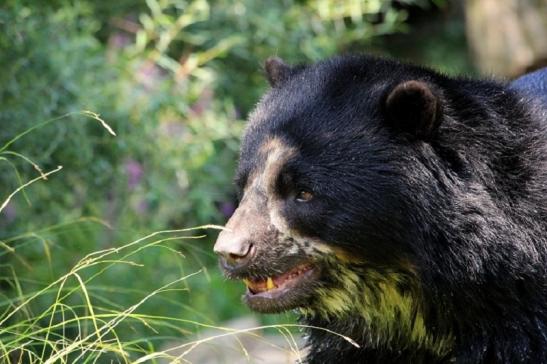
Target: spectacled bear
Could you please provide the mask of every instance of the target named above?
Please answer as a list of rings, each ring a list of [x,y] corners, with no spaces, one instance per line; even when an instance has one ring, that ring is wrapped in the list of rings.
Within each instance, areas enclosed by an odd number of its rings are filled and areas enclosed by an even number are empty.
[[[265,68],[271,87],[251,113],[242,143],[236,181],[239,192],[239,206],[218,238],[214,249],[220,256],[220,264],[228,278],[241,279],[248,285],[243,300],[251,309],[268,314],[296,309],[303,324],[327,329],[351,338],[354,342],[320,329],[307,330],[308,363],[547,363],[547,110],[540,98],[519,86],[493,81],[449,77],[429,69],[382,58],[355,55],[338,57],[310,65],[291,66],[276,58],[267,59]],[[538,74],[545,86],[547,72]]]

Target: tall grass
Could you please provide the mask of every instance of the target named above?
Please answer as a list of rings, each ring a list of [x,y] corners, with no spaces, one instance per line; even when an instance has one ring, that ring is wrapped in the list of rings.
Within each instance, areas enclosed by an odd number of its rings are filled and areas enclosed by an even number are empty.
[[[8,254],[23,264],[1,264],[7,274],[0,279],[7,284],[0,292],[0,363],[128,363],[189,362],[185,359],[196,347],[223,337],[243,334],[259,338],[259,332],[266,329],[276,329],[286,340],[288,349],[300,360],[300,350],[294,337],[294,330],[304,326],[294,324],[270,325],[241,329],[222,328],[206,319],[200,321],[175,315],[154,314],[150,307],[168,305],[180,306],[183,310],[193,310],[182,302],[173,302],[172,292],[188,292],[187,280],[207,273],[204,267],[181,273],[165,282],[161,279],[148,292],[124,286],[121,279],[118,285],[105,285],[101,279],[104,274],[114,274],[122,266],[140,271],[141,276],[154,274],[156,267],[145,264],[147,254],[154,249],[166,249],[182,261],[189,260],[181,251],[180,244],[203,238],[203,230],[223,228],[218,226],[209,225],[192,228],[157,231],[127,243],[93,252],[76,258],[75,263],[58,277],[38,281],[27,278],[19,271],[19,267],[33,268],[17,250],[23,242],[41,242],[44,246],[44,259],[50,263],[56,259],[43,236],[45,232],[62,231],[76,224],[97,224],[109,227],[107,223],[97,218],[84,217],[75,220],[9,237],[0,242],[1,256]],[[10,149],[15,142],[36,130],[67,119],[69,114],[40,123],[15,136],[0,147],[0,161],[8,163],[14,170],[20,186],[2,199],[0,214],[13,198],[35,183],[44,182],[62,170],[61,166],[46,172],[29,157]],[[14,157],[32,165],[38,173],[37,177],[24,181],[13,161]],[[91,118],[112,135],[116,135],[110,126],[94,112],[84,111],[76,114]],[[197,339],[191,335],[204,328],[213,328],[221,332]],[[170,337],[178,343],[166,349],[164,342]],[[252,361],[249,353],[241,343],[241,351]],[[133,303],[125,304],[129,296]],[[117,298],[127,296],[122,300]]]
[[[202,226],[197,228],[158,231],[119,247],[98,251],[84,256],[65,274],[38,290],[31,292],[23,292],[17,274],[13,271],[13,281],[17,292],[16,296],[0,303],[4,310],[0,318],[0,358],[15,363],[100,363],[104,362],[127,363],[164,362],[181,363],[186,362],[185,357],[198,346],[226,336],[245,334],[258,337],[257,333],[265,329],[275,329],[285,337],[288,348],[300,359],[300,350],[294,337],[293,329],[305,327],[297,324],[267,325],[242,329],[233,329],[186,319],[180,317],[158,316],[139,312],[140,307],[148,301],[155,299],[161,302],[161,295],[167,291],[185,290],[181,283],[193,276],[203,274],[201,270],[180,277],[145,294],[128,307],[117,307],[106,294],[93,285],[93,281],[107,270],[121,264],[133,266],[144,271],[150,268],[136,262],[133,257],[155,247],[170,248],[167,243],[174,240],[202,238],[192,233],[205,228],[219,228],[215,226]],[[156,336],[163,328],[168,328],[177,332],[183,337],[201,328],[213,328],[223,332],[203,338],[190,340],[165,349],[155,346]],[[129,341],[125,332],[138,324],[147,327],[152,334]],[[32,302],[45,299],[51,303],[40,312],[33,312]],[[123,293],[123,287],[109,287],[114,294]],[[344,338],[353,343],[350,338]]]
[[[125,341],[124,331],[129,329],[131,325],[143,325],[156,332],[156,327],[167,326],[176,327],[183,334],[190,331],[180,323],[194,326],[198,323],[172,318],[141,314],[137,311],[144,303],[165,292],[185,289],[179,284],[191,276],[200,274],[200,270],[180,277],[149,292],[129,307],[120,307],[110,298],[108,293],[123,294],[125,287],[102,287],[93,285],[94,281],[107,270],[122,264],[144,269],[143,265],[131,259],[154,247],[163,247],[177,252],[166,244],[173,240],[200,238],[196,235],[188,235],[197,229],[180,229],[182,230],[159,231],[119,247],[97,251],[81,258],[68,272],[36,291],[24,292],[16,271],[13,271],[12,281],[16,292],[16,296],[0,302],[3,312],[0,318],[0,357],[23,363],[51,363],[96,362],[100,359],[128,363],[135,357],[149,353],[155,349],[152,341],[147,336],[135,341]],[[45,308],[37,312],[32,309],[37,300],[50,302]]]

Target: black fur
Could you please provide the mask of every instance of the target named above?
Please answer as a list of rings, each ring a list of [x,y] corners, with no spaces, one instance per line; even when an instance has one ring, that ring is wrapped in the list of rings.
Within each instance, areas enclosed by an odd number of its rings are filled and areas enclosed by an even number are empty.
[[[309,331],[310,363],[354,362],[377,363],[411,362],[504,363],[547,363],[547,147],[546,110],[503,83],[448,77],[424,68],[366,56],[346,56],[291,70],[284,68],[270,80],[276,85],[262,99],[252,117],[242,145],[238,179],[241,186],[260,161],[258,150],[266,138],[277,137],[298,150],[298,155],[287,162],[278,181],[280,195],[288,195],[291,189],[283,188],[283,180],[289,180],[293,190],[313,191],[314,198],[306,204],[285,203],[283,214],[291,228],[305,236],[323,241],[351,252],[378,269],[397,269],[402,261],[410,262],[416,273],[422,294],[421,303],[426,327],[432,335],[452,334],[455,340],[449,355],[439,356],[423,348],[397,344],[373,345],[360,316],[342,318],[308,315],[302,318],[304,323],[328,328],[355,339],[362,348],[355,348],[345,340],[318,330]],[[419,89],[389,97],[408,81]]]

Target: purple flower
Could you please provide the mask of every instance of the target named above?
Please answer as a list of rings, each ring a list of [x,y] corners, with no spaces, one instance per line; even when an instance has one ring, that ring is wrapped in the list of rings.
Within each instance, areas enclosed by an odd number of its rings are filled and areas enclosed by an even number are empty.
[[[144,173],[144,169],[140,163],[134,160],[129,160],[125,162],[125,169],[128,181],[128,188],[133,189],[139,184],[142,178]]]
[[[231,217],[231,216],[234,212],[236,208],[234,203],[230,201],[231,202],[224,202],[220,205],[219,209],[223,216],[227,219]]]

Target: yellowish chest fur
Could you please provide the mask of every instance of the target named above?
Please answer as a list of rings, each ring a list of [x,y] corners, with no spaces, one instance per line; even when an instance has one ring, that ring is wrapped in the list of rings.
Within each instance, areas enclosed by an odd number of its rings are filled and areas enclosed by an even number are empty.
[[[439,355],[445,355],[452,349],[454,338],[450,335],[440,337],[431,335],[427,330],[422,312],[420,290],[415,284],[411,289],[400,289],[404,285],[409,286],[409,276],[398,273],[379,273],[375,270],[365,269],[358,274],[355,270],[345,266],[338,266],[334,273],[339,284],[334,287],[318,288],[318,304],[311,310],[303,310],[303,315],[317,314],[328,320],[347,320],[358,315],[361,320],[365,322],[369,342],[378,345],[400,345],[420,347],[431,351]]]

